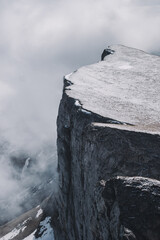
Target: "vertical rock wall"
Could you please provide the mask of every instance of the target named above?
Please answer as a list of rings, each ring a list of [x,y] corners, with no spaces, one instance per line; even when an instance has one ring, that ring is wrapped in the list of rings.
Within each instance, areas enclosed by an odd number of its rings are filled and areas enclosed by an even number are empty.
[[[58,149],[58,158],[59,188],[58,195],[54,204],[54,223],[55,240],[159,240],[160,218],[159,210],[160,194],[160,131],[160,114],[159,107],[160,99],[159,94],[160,88],[159,79],[160,69],[159,71],[160,58],[145,53],[139,50],[117,45],[104,51],[102,57],[102,61],[96,64],[83,67],[77,71],[65,77],[63,96],[60,105],[57,123],[58,133],[57,145]]]
[[[160,178],[159,172],[160,168],[160,140],[159,135],[150,134],[139,132],[130,131],[128,125],[128,130],[124,130],[118,129],[118,123],[113,129],[111,119],[103,118],[93,113],[85,111],[79,106],[75,105],[75,99],[71,98],[64,92],[60,105],[58,119],[57,123],[58,127],[58,139],[57,141],[58,151],[59,191],[59,195],[57,199],[57,214],[55,220],[55,236],[56,240],[93,240],[120,239],[116,237],[116,230],[118,227],[118,209],[115,208],[115,217],[111,228],[107,208],[102,197],[103,187],[103,179],[107,180],[115,176],[140,176],[158,179]],[[103,122],[103,127],[95,123]],[[112,231],[115,231],[115,237],[113,237]]]

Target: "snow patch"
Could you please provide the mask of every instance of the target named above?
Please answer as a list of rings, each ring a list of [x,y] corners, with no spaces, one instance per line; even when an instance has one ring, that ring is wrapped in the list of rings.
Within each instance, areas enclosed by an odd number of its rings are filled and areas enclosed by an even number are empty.
[[[26,219],[22,224],[23,225],[24,225],[29,221],[33,219],[30,217]]]
[[[27,227],[28,226],[23,226],[25,227],[22,227],[21,231],[23,232]]]
[[[24,240],[54,240],[54,233],[50,223],[51,221],[51,217],[47,217],[42,221],[40,222],[39,227],[40,227],[39,236],[38,238],[35,238],[35,234],[37,230],[37,229],[30,234],[30,235],[23,239]],[[1,240],[11,240],[15,237],[21,232],[23,232],[26,228],[26,226],[25,226],[18,228],[14,228],[12,231],[1,238],[0,239]],[[42,215],[43,210],[41,209],[40,208],[36,216],[37,218],[41,213]]]
[[[65,75],[65,79],[70,81],[70,77],[73,73],[74,72],[71,73],[67,75]]]
[[[115,51],[111,49],[107,48],[106,51],[111,54],[114,54]]]
[[[0,239],[1,240],[10,240],[14,238],[18,235],[19,235],[19,233],[24,231],[24,230],[28,227],[24,225],[28,222],[28,221],[32,219],[30,216],[28,219],[27,219],[22,223],[17,225],[17,227],[15,228],[10,232],[1,238]]]
[[[40,208],[37,213],[36,218],[38,218],[43,212],[44,211]]]
[[[14,238],[15,237],[20,233],[21,229],[18,229],[14,228],[13,230],[1,238],[0,239],[1,240],[10,240]]]
[[[35,239],[34,240],[54,240],[54,233],[52,228],[50,224],[51,220],[51,217],[47,217],[42,221],[40,223],[40,230],[39,235],[40,235],[42,236]],[[26,239],[28,240],[32,240],[34,239]]]
[[[81,107],[81,105],[79,101],[80,100],[75,100],[75,106],[80,107]]]
[[[82,112],[86,114],[90,114],[92,113],[86,110],[82,109],[81,110]]]
[[[35,240],[35,238],[34,233],[35,235],[36,229],[35,231],[30,234],[30,235],[23,239],[24,240]]]

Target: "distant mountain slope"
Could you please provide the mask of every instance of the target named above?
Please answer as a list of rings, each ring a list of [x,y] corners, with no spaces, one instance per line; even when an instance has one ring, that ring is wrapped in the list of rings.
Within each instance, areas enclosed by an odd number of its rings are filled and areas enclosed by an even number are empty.
[[[53,228],[51,226],[51,216],[47,216],[44,209],[42,208],[45,208],[48,201],[48,199],[47,199],[42,203],[42,207],[40,205],[33,209],[25,213],[19,217],[6,224],[5,225],[0,227],[0,240],[24,240],[22,239],[29,240],[39,239],[44,240],[53,240],[54,238]]]

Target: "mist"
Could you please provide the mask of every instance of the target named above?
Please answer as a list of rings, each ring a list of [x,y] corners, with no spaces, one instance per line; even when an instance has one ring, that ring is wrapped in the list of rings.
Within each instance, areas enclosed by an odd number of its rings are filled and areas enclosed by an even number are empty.
[[[141,49],[151,53],[160,53],[160,4],[159,0],[111,0],[113,1],[105,0],[83,0],[79,1],[67,0],[20,0],[0,0],[0,111],[0,131],[1,135],[0,140],[0,209],[5,209],[1,219],[7,213],[11,215],[10,218],[22,212],[22,207],[24,200],[22,196],[26,188],[33,187],[33,184],[41,184],[40,179],[47,175],[45,181],[51,177],[56,178],[56,165],[57,161],[56,152],[56,120],[58,112],[58,106],[62,94],[63,76],[75,70],[81,66],[99,61],[102,52],[108,45],[121,44]],[[37,203],[31,203],[31,206]]]

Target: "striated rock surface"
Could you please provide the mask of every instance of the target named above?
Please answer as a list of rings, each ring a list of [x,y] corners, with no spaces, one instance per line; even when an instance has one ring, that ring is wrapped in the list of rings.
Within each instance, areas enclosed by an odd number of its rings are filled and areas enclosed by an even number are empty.
[[[146,239],[150,239],[159,240],[160,234],[160,181],[155,180],[147,178],[139,177],[117,177],[106,182],[104,190],[102,193],[107,208],[110,224],[109,229],[113,239],[137,239],[141,240]]]
[[[120,240],[118,239],[158,240],[157,236],[160,219],[158,204],[159,196],[159,181],[154,181],[153,187],[151,187],[154,178],[160,180],[160,111],[159,107],[160,99],[160,83],[159,79],[160,73],[160,58],[143,52],[142,51],[118,45],[111,47],[103,52],[102,61],[98,63],[80,68],[79,70],[65,77],[64,82],[64,90],[62,99],[60,104],[57,122],[58,132],[58,137],[57,141],[58,151],[59,191],[55,206],[54,225],[55,240]],[[126,220],[131,216],[136,219],[140,216],[139,220]],[[135,212],[132,207],[134,201],[137,207]],[[109,180],[115,176],[115,180]],[[152,224],[150,218],[154,218]],[[142,204],[145,198],[146,203]],[[116,176],[126,176],[119,178]],[[126,204],[126,199],[130,199]],[[147,228],[148,232],[144,235]],[[135,178],[127,178],[135,176]]]

